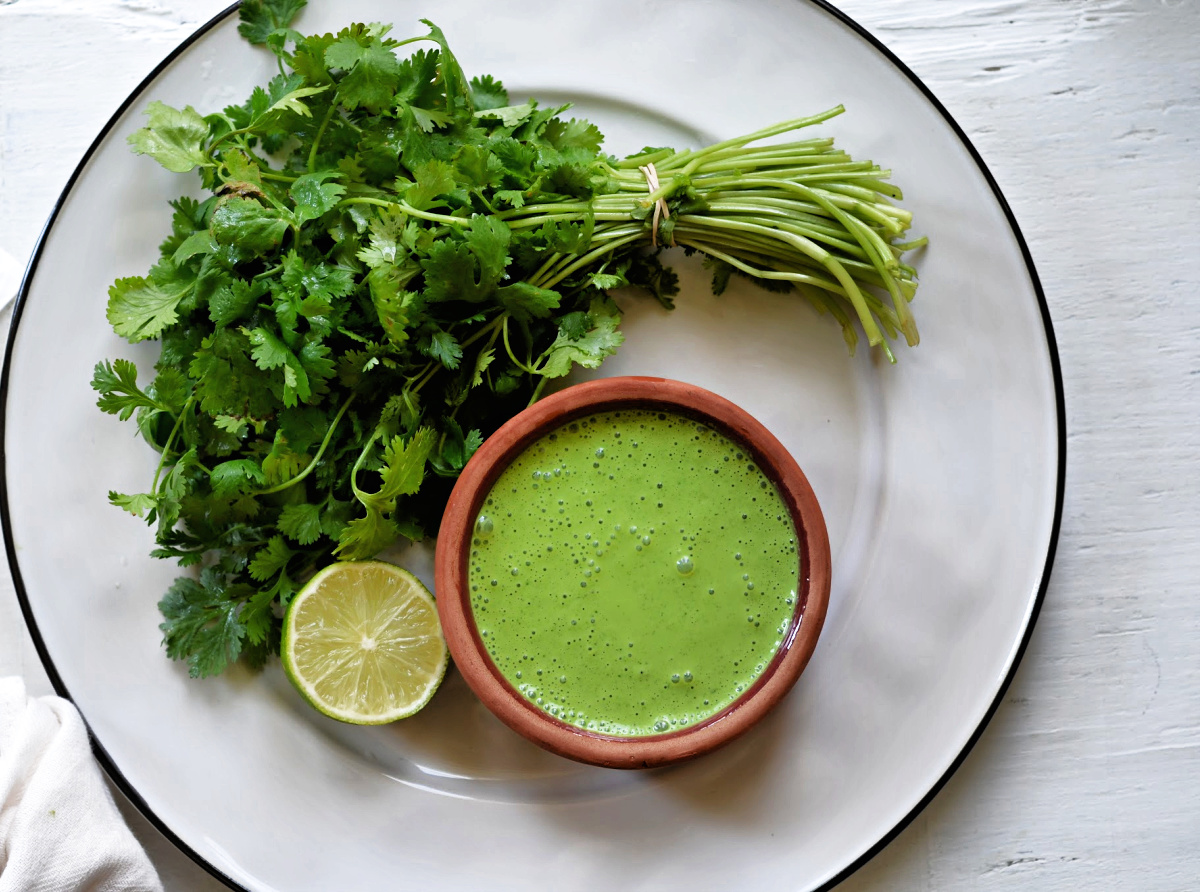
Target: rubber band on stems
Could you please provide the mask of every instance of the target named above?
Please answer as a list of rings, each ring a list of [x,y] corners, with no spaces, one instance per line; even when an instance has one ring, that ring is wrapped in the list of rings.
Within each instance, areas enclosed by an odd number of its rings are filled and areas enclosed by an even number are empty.
[[[657,239],[660,219],[670,219],[670,212],[665,197],[660,197],[655,203],[652,221],[652,244],[656,249],[658,245]],[[651,194],[659,190],[660,184],[654,163],[649,163],[638,168],[646,178],[648,190]],[[671,246],[675,246],[674,238],[672,233]]]

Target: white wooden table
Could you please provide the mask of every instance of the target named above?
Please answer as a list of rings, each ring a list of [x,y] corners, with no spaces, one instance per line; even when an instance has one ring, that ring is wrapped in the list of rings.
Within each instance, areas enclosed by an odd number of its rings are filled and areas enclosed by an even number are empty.
[[[1057,333],[1065,382],[1069,443],[1065,512],[1053,580],[1027,655],[999,711],[966,762],[928,808],[883,852],[842,886],[845,890],[1188,890],[1200,888],[1200,406],[1200,264],[1195,261],[1200,209],[1200,9],[1194,0],[843,0],[840,6],[888,45],[935,92],[977,146],[1015,211],[1037,264]],[[87,146],[121,101],[161,58],[226,3],[219,0],[0,0],[0,248],[23,266],[64,183]],[[0,584],[0,676],[21,673],[34,693],[51,692],[6,578]],[[122,799],[129,821],[150,851],[169,890],[224,889],[174,848]]]

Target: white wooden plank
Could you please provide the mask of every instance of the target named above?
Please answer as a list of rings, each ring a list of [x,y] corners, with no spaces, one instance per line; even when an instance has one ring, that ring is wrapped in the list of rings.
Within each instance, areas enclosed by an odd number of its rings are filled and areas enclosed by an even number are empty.
[[[1142,0],[847,0],[841,5],[895,51],[933,89],[978,147],[1014,208],[1038,265],[1058,335],[1067,394],[1070,456],[1063,531],[1053,583],[1025,661],[997,716],[966,763],[926,811],[869,865],[842,886],[848,890],[1071,890],[1080,888],[1191,889],[1200,877],[1200,625],[1196,605],[1200,591],[1199,381],[1200,273],[1191,257],[1200,222],[1200,53],[1200,15],[1194,3]],[[58,0],[0,0],[0,249],[25,258],[71,169],[109,114],[153,65],[224,2],[97,0],[86,5]],[[19,672],[46,688],[10,589],[0,590],[0,674]],[[173,889],[219,889],[135,815],[131,819]]]

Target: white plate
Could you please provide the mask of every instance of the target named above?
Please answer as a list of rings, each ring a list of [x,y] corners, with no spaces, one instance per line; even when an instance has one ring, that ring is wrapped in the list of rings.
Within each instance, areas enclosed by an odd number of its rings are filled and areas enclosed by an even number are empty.
[[[921,344],[891,368],[867,351],[849,359],[836,327],[796,299],[741,287],[715,300],[700,269],[679,258],[685,291],[674,314],[645,299],[626,299],[628,344],[602,372],[667,374],[717,390],[757,415],[798,457],[826,510],[835,560],[831,608],[817,652],[795,691],[763,725],[725,750],[678,769],[630,774],[583,767],[544,754],[497,724],[454,675],[422,715],[378,730],[342,727],[305,707],[277,669],[194,682],[160,650],[156,601],[178,570],[148,558],[150,530],[106,504],[107,490],[139,491],[152,473],[153,457],[129,426],[97,412],[89,382],[95,361],[123,354],[149,364],[155,347],[129,348],[105,324],[106,286],[116,277],[144,273],[169,222],[167,200],[195,185],[129,153],[124,143],[151,98],[208,111],[242,99],[273,72],[274,59],[239,40],[233,15],[208,25],[147,80],[87,154],[41,241],[17,312],[3,382],[7,545],[22,602],[53,681],[79,705],[112,776],[182,847],[233,886],[256,890],[556,888],[808,890],[832,883],[871,855],[937,790],[981,731],[1016,666],[1044,591],[1057,532],[1064,458],[1061,387],[1049,321],[1033,270],[1011,215],[979,159],[937,101],[869,36],[828,8],[799,0],[592,0],[581,2],[359,0],[313,4],[298,21],[304,32],[332,30],[351,20],[396,22],[398,34],[417,33],[419,17],[435,15],[468,73],[495,73],[517,94],[576,99],[578,111],[600,123],[615,154],[654,144],[694,145],[844,102],[848,114],[821,128],[854,154],[890,166],[931,246],[919,259]]]

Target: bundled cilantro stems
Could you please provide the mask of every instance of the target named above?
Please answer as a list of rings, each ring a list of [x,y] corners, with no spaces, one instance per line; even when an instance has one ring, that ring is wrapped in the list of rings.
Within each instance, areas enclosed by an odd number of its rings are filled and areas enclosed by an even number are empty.
[[[827,137],[751,148],[751,143],[825,121],[845,111],[840,105],[819,115],[793,120],[695,151],[647,150],[606,167],[617,188],[612,194],[598,195],[586,203],[561,201],[498,214],[514,228],[540,225],[543,220],[569,220],[573,215],[588,215],[597,222],[588,251],[584,255],[556,254],[539,270],[530,283],[550,288],[574,272],[632,245],[642,248],[648,239],[703,252],[715,267],[714,290],[722,291],[730,270],[764,281],[807,286],[803,293],[817,309],[836,317],[851,350],[857,343],[856,321],[873,346],[881,346],[890,360],[895,361],[883,332],[894,339],[900,331],[911,347],[920,340],[908,303],[916,292],[915,269],[899,260],[904,252],[924,244],[925,240],[899,241],[911,224],[911,214],[887,200],[902,197],[899,189],[885,180],[891,173],[870,162],[855,162]],[[648,210],[662,198],[675,213],[664,216],[654,232],[647,231]],[[659,188],[649,190],[646,166],[654,165]],[[883,289],[891,302],[886,303],[865,285]]]
[[[841,107],[697,150],[648,149],[623,161],[602,154],[596,127],[531,101],[513,105],[498,80],[463,75],[440,30],[399,42],[381,25],[354,25],[338,33],[305,37],[288,28],[298,0],[244,0],[240,33],[276,54],[281,73],[242,104],[208,116],[151,102],[148,126],[129,137],[131,145],[176,172],[199,170],[208,197],[175,201],[172,228],[150,273],[118,280],[109,290],[108,320],[129,341],[161,340],[154,377],[142,388],[135,365],[123,359],[96,365],[100,409],[135,422],[160,457],[147,493],[109,495],[112,502],[156,525],[157,555],[200,570],[179,578],[161,601],[165,649],[198,676],[215,674],[240,657],[259,665],[279,648],[281,610],[311,573],[331,561],[370,558],[397,540],[435,532],[452,483],[485,436],[577,366],[594,368],[621,346],[620,311],[606,292],[631,285],[647,291],[669,308],[679,287],[659,254],[668,245],[703,254],[718,294],[734,274],[802,297],[837,320],[852,350],[861,331],[891,359],[888,338],[918,339],[908,304],[916,289],[915,270],[901,261],[910,220],[885,169],[852,159],[826,138],[780,141],[783,136],[840,114]]]

